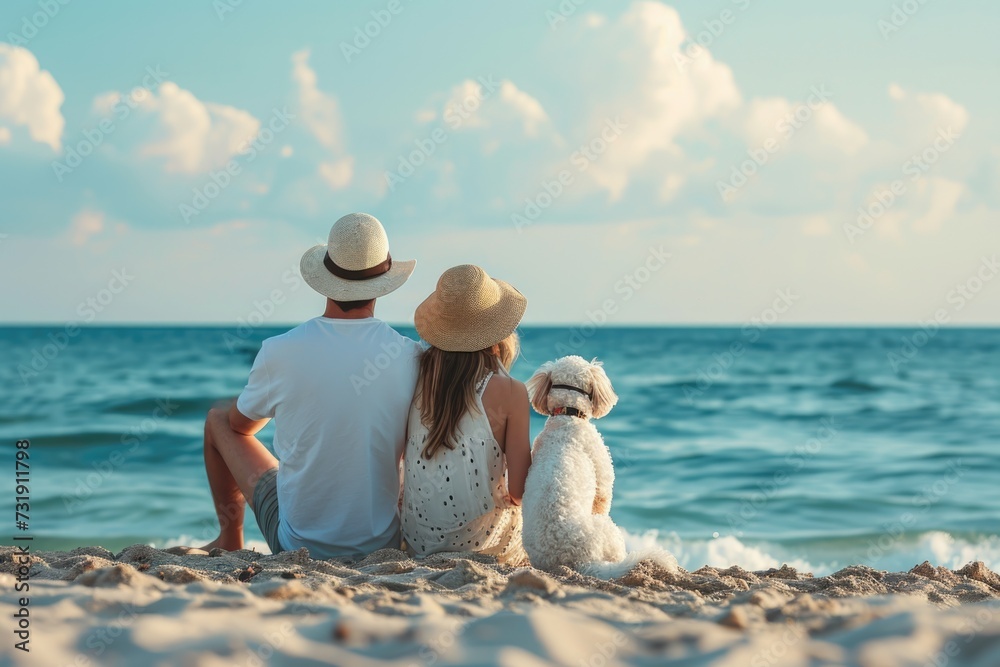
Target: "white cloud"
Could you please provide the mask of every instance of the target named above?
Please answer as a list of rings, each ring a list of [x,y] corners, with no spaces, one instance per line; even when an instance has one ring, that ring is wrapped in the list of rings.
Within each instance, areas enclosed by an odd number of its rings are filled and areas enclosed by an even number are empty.
[[[779,123],[792,112],[792,105],[788,99],[781,97],[770,97],[768,98],[755,98],[748,104],[743,117],[743,132],[748,144],[754,147],[761,147],[770,139],[777,140]]]
[[[412,109],[417,123],[440,119],[453,130],[471,131],[479,151],[453,151],[449,157],[456,161],[455,180],[462,190],[469,184],[470,155],[487,156],[513,202],[535,194],[540,183],[569,166],[575,181],[545,219],[568,222],[583,202],[614,208],[616,213],[632,215],[649,202],[660,210],[668,203],[672,213],[724,206],[731,212],[781,212],[796,218],[795,236],[830,236],[877,182],[911,176],[903,170],[906,158],[930,144],[912,144],[921,131],[932,140],[939,125],[965,129],[969,115],[961,105],[938,93],[912,93],[894,84],[881,104],[884,115],[902,113],[903,121],[886,128],[865,124],[847,106],[851,90],[830,89],[820,84],[774,97],[754,98],[742,94],[732,70],[709,49],[697,46],[694,35],[702,26],[684,26],[677,11],[662,2],[629,3],[621,17],[574,16],[544,40],[542,56],[562,58],[584,77],[563,76],[554,88],[519,79],[524,91],[511,80],[465,79],[435,98],[434,113],[426,103]],[[919,225],[913,224],[933,207],[900,203],[879,220],[871,236],[901,237],[901,233],[933,229],[950,201],[958,201],[953,191],[939,191],[932,216]],[[934,167],[933,175],[961,181],[973,171],[968,162],[956,167],[964,155],[956,154]],[[715,200],[720,185],[735,177],[746,176],[734,202]],[[754,165],[747,155],[773,138],[781,150]],[[526,136],[558,140],[533,142],[530,151],[511,151],[512,143]],[[597,146],[594,159],[573,160],[592,146]],[[620,119],[621,132],[611,131],[607,122]],[[995,180],[984,166],[980,182]],[[534,85],[545,94],[539,99],[529,93]],[[749,161],[753,173],[738,173]]]
[[[437,117],[437,112],[432,109],[421,109],[416,112],[415,117],[416,122],[420,124],[425,124],[434,121]]]
[[[513,110],[516,115],[521,119],[526,135],[531,136],[535,135],[539,126],[548,121],[548,116],[538,100],[518,88],[510,80],[505,80],[501,83],[500,92],[500,99]]]
[[[665,176],[661,185],[659,193],[662,201],[669,201],[673,200],[684,186],[686,179],[683,174],[672,172]]]
[[[793,103],[785,97],[752,99],[745,107],[743,120],[745,137],[751,148],[758,149],[766,146],[768,142],[774,142],[778,145],[824,155],[837,154],[855,154],[868,144],[868,136],[862,128],[845,117],[832,102],[811,98],[806,101]]]
[[[113,91],[100,94],[95,97],[92,103],[92,108],[95,113],[102,116],[106,116],[111,114],[115,106],[122,98],[121,92]]]
[[[443,106],[442,115],[446,122],[454,129],[461,127],[466,128],[485,127],[488,123],[482,118],[481,111],[484,100],[491,91],[484,91],[480,83],[470,79],[463,81],[452,89]]]
[[[816,146],[829,150],[838,150],[847,154],[854,154],[868,144],[868,136],[862,128],[845,117],[833,104],[828,102],[821,105],[815,110],[815,123],[813,137]]]
[[[229,106],[199,100],[190,92],[181,88],[172,82],[163,82],[156,91],[143,96],[138,102],[138,109],[156,119],[160,136],[140,147],[140,154],[146,157],[164,158],[164,167],[168,172],[189,173],[200,173],[222,166],[257,135],[261,123],[248,112]],[[111,98],[101,95],[94,104],[103,108]]]
[[[302,121],[322,146],[332,150],[340,150],[342,146],[342,123],[338,104],[335,98],[319,90],[317,85],[318,77],[309,64],[310,51],[304,50],[295,53],[292,57],[293,66],[292,77],[298,88],[298,101]]]
[[[597,186],[607,191],[612,200],[620,198],[632,177],[643,169],[651,156],[660,153],[678,158],[683,155],[677,141],[709,120],[729,114],[741,105],[742,99],[729,66],[714,60],[707,50],[683,63],[678,60],[687,37],[677,10],[657,2],[638,2],[631,5],[624,15],[615,23],[578,26],[585,31],[586,39],[568,29],[559,32],[569,41],[560,48],[571,49],[570,57],[581,61],[581,69],[590,73],[587,87],[599,82],[605,92],[600,103],[589,106],[594,110],[578,130],[576,139],[581,143],[593,141],[609,118],[620,117],[627,127],[607,152],[592,164],[588,173]]]
[[[486,128],[498,128],[511,123],[518,125],[525,136],[532,137],[536,136],[540,127],[549,121],[548,115],[538,100],[515,85],[512,81],[505,79],[498,82],[484,78],[479,80],[466,79],[452,88],[442,108],[442,116],[451,129]],[[429,112],[421,111],[417,116],[433,119]]]
[[[333,190],[339,190],[347,187],[352,182],[354,171],[354,158],[349,156],[347,157],[321,163],[319,167],[319,173],[323,180],[330,185]]]
[[[344,155],[343,124],[338,103],[335,97],[318,89],[318,77],[309,64],[310,50],[303,50],[292,54],[292,78],[297,87],[299,115],[307,130],[315,137],[319,144],[334,154],[334,159],[322,162],[317,169],[320,177],[334,189],[341,189],[346,187],[352,182],[354,173],[354,157]]]
[[[0,145],[4,145],[10,142],[11,138],[11,134],[9,129],[5,127],[0,127]]]
[[[432,290],[441,271],[478,253],[489,274],[508,281],[528,296],[527,322],[582,322],[608,298],[616,299],[619,311],[609,318],[609,325],[641,321],[741,323],[758,314],[772,303],[777,289],[788,290],[800,297],[781,323],[916,322],[946,304],[944,295],[957,278],[973,272],[985,247],[996,247],[1000,229],[986,224],[986,215],[960,222],[942,233],[949,233],[948,244],[933,236],[915,236],[916,244],[903,253],[896,242],[867,236],[853,248],[839,237],[838,218],[826,218],[834,227],[832,236],[812,236],[800,233],[805,223],[819,231],[822,223],[797,215],[741,215],[716,219],[717,225],[690,232],[654,221],[620,219],[597,224],[579,223],[573,227],[573,260],[589,270],[574,276],[574,299],[563,291],[547,289],[553,249],[565,241],[566,225],[538,223],[526,227],[520,235],[508,228],[455,228],[448,231],[448,244],[442,244],[439,238],[411,228],[391,236],[402,257],[417,257],[422,268],[383,307],[389,321],[410,321],[412,306]],[[673,254],[664,268],[652,274],[645,286],[626,301],[613,289],[617,281],[643,264],[650,248],[661,248]],[[1000,293],[985,289],[973,309],[954,314],[954,322],[995,321]],[[735,282],[732,275],[747,277]]]
[[[808,236],[827,236],[831,234],[833,230],[831,225],[825,217],[821,216],[814,216],[805,220],[801,229],[803,235]]]
[[[889,200],[891,183],[877,183],[860,208],[869,212],[871,229],[877,238],[890,241],[897,244],[905,242],[912,243],[916,235],[936,234],[942,230],[946,224],[959,221],[958,205],[969,190],[968,186],[961,182],[941,177],[928,177],[905,183],[905,191]],[[860,237],[857,242],[860,246],[869,243],[866,237]],[[885,211],[875,216],[871,212]]]
[[[10,126],[25,126],[32,140],[49,146],[57,152],[61,147],[61,137],[65,122],[60,110],[64,97],[62,90],[50,73],[41,69],[35,56],[26,49],[0,42],[0,123],[7,133],[0,132],[0,136],[6,136],[6,141],[0,140],[0,144],[10,142]]]
[[[439,200],[445,200],[453,197],[457,195],[459,191],[454,179],[455,169],[455,163],[449,160],[443,160],[437,168],[438,174],[438,182],[432,189],[432,193],[435,198]]]
[[[897,103],[897,120],[895,124],[898,130],[904,134],[903,139],[926,143],[934,139],[938,131],[950,129],[957,133],[962,133],[968,124],[969,114],[965,107],[941,93],[913,93],[905,90],[897,84],[890,84],[888,91],[889,97]]]
[[[920,233],[933,233],[939,231],[945,222],[949,220],[955,213],[959,200],[966,191],[966,187],[963,183],[943,178],[929,178],[921,181],[914,187],[924,209],[923,213],[914,217],[912,225],[914,231]]]
[[[864,257],[859,252],[853,252],[845,255],[845,261],[848,266],[860,273],[867,272],[869,268],[868,264]]]
[[[84,245],[91,237],[100,233],[105,230],[105,215],[101,212],[88,209],[84,209],[76,214],[71,221],[69,233],[69,237],[72,244],[79,246]]]
[[[737,156],[772,141],[786,152],[799,155],[818,167],[828,156],[843,159],[859,155],[870,143],[869,135],[861,126],[843,114],[823,87],[802,91],[802,101],[781,97],[745,100],[728,64],[716,60],[711,50],[698,45],[675,9],[659,2],[633,2],[619,19],[604,21],[576,20],[559,30],[552,47],[588,74],[570,101],[586,111],[577,115],[575,126],[565,131],[572,145],[603,144],[601,134],[608,119],[620,118],[625,129],[614,142],[608,141],[607,150],[591,161],[585,176],[591,187],[605,192],[612,203],[621,199],[633,181],[658,190],[661,201],[676,201],[683,188],[697,189],[707,175],[701,166],[713,156]],[[670,172],[684,174],[690,186],[663,177]],[[729,173],[725,162],[712,172]],[[595,89],[602,90],[598,98],[592,94]],[[691,175],[700,172],[702,179]]]

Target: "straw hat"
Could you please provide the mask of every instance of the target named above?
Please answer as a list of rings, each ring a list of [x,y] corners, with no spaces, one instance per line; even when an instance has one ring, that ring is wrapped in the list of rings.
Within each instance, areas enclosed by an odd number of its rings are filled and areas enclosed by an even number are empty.
[[[474,265],[462,265],[446,270],[438,281],[435,291],[417,307],[414,317],[415,326],[421,338],[439,349],[455,352],[471,352],[489,348],[505,339],[515,330],[525,311],[527,302],[522,294],[506,282],[490,278],[482,268]]]
[[[321,294],[336,301],[355,301],[373,299],[390,293],[402,285],[412,273],[416,262],[412,260],[393,260],[390,255],[388,241],[384,228],[378,219],[365,213],[351,213],[337,220],[332,227],[326,245],[317,245],[305,252],[300,262],[301,274],[308,285]]]

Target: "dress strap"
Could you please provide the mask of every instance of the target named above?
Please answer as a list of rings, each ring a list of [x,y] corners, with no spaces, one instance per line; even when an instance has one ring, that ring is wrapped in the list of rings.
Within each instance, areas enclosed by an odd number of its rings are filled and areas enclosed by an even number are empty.
[[[480,384],[477,388],[477,395],[481,397],[485,390],[490,380],[494,374],[491,370],[483,379]]]

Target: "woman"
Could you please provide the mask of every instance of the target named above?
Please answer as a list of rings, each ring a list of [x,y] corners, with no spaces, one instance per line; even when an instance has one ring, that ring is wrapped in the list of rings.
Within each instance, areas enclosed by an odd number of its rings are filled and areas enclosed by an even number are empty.
[[[490,278],[480,266],[464,265],[447,270],[441,277],[434,292],[415,310],[415,324],[420,337],[432,346],[421,354],[415,398],[410,410],[404,461],[404,493],[402,509],[402,533],[410,551],[419,556],[445,551],[475,552],[494,556],[502,563],[516,565],[528,562],[521,543],[522,524],[520,503],[530,462],[529,403],[525,386],[507,373],[518,353],[518,339],[515,330],[525,310],[526,300],[512,285]]]

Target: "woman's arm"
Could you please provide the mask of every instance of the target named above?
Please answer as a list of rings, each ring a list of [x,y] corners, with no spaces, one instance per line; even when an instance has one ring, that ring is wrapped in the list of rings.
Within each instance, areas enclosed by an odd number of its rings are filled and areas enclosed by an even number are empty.
[[[529,422],[530,416],[528,395],[524,383],[511,379],[511,391],[509,396],[507,409],[508,417],[505,439],[505,451],[508,479],[508,493],[513,503],[519,505],[524,492],[525,482],[531,462]]]

